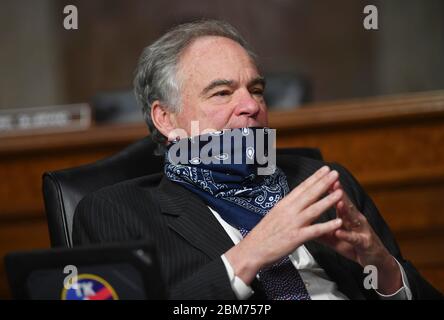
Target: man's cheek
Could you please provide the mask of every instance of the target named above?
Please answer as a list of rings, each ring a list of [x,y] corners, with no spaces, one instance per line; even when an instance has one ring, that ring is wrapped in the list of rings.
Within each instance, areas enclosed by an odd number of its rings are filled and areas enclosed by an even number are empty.
[[[268,114],[266,109],[262,111],[258,118],[258,122],[259,122],[264,126],[268,126]]]
[[[222,110],[218,109],[220,110],[214,110],[206,115],[206,122],[207,126],[208,126],[215,129],[216,130],[220,130],[224,128],[229,124],[231,117],[230,113],[226,112],[226,110]]]

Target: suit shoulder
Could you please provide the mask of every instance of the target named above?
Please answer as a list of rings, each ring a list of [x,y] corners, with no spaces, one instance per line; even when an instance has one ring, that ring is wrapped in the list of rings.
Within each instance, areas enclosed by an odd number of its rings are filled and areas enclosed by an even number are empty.
[[[286,155],[277,155],[277,165],[285,171],[286,170],[293,171],[297,168],[298,173],[309,176],[319,169],[324,166],[329,166],[333,170],[337,170],[340,174],[344,174],[348,176],[352,176],[350,172],[346,168],[340,164],[335,162],[329,162],[322,159],[317,159],[299,155],[290,155],[284,154]]]
[[[160,180],[161,174],[145,176],[134,179],[128,180],[104,187],[85,196],[78,204],[75,210],[73,221],[73,240],[75,244],[82,244],[94,242],[106,242],[119,241],[136,238],[141,234],[141,229],[140,218],[148,213],[151,216],[157,212],[155,192]]]
[[[102,212],[108,216],[118,215],[122,212],[137,212],[137,210],[132,210],[132,209],[145,203],[155,204],[156,199],[157,189],[162,176],[162,174],[154,174],[123,181],[118,183],[101,188],[83,197],[76,207],[74,216],[75,220],[84,218],[90,216],[90,212]],[[154,205],[150,207],[154,210]]]
[[[119,182],[118,183],[103,187],[85,196],[82,200],[85,199],[102,198],[100,199],[108,200],[112,203],[114,200],[118,200],[119,203],[127,196],[134,194],[144,193],[149,194],[153,192],[158,186],[161,180],[162,174],[158,173],[157,174],[149,175],[136,178]]]
[[[331,165],[331,164],[321,159],[316,159],[294,154],[284,154],[282,155],[277,155],[277,166],[284,170],[284,172],[290,172],[288,173],[304,176],[308,175],[309,176],[320,168],[325,165]]]

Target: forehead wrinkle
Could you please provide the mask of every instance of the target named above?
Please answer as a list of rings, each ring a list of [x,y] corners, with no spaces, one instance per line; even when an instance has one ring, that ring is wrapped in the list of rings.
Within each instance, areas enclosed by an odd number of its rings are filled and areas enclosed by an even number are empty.
[[[230,39],[219,37],[203,37],[194,40],[183,50],[178,59],[176,74],[177,79],[183,84],[188,83],[187,87],[191,86],[198,96],[202,96],[203,91],[197,88],[202,87],[207,83],[202,83],[201,79],[208,83],[209,77],[208,68],[212,69],[212,66],[202,66],[200,62],[205,62],[210,60],[214,57],[221,57],[221,61],[233,61],[236,66],[247,58],[248,64],[255,70],[254,74],[247,77],[259,77],[257,67],[248,54],[242,47]],[[218,75],[217,68],[216,69],[214,80],[210,82],[210,84],[215,80],[224,80],[232,81],[232,83],[220,83],[220,85],[229,85],[234,86],[239,85],[241,79],[234,80],[230,75]],[[251,84],[252,80],[247,81],[247,87],[251,87],[257,83]],[[238,50],[241,49],[242,53]],[[188,95],[184,92],[181,93]]]

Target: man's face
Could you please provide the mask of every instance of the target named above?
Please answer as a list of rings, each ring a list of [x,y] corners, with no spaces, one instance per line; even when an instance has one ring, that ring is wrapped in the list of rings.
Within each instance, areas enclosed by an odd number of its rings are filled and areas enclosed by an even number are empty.
[[[183,53],[179,62],[178,79],[181,84],[181,112],[175,116],[176,126],[186,130],[191,135],[191,121],[199,121],[199,133],[207,129],[220,130],[225,128],[258,127],[264,127],[268,125],[267,108],[263,98],[264,82],[256,67],[245,50],[237,43],[228,38],[218,37],[202,37],[193,42]]]

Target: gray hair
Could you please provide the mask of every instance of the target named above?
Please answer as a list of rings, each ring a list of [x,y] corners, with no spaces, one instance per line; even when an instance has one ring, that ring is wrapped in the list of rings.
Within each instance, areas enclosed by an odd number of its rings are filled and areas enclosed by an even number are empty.
[[[168,139],[162,135],[154,125],[151,116],[151,106],[154,101],[159,100],[164,107],[169,111],[175,113],[180,112],[180,84],[177,78],[178,63],[181,55],[184,50],[199,37],[210,36],[218,36],[228,38],[240,44],[247,52],[252,60],[257,64],[256,54],[252,51],[247,43],[235,28],[226,22],[215,20],[201,20],[193,22],[182,24],[173,28],[152,44],[144,49],[140,57],[135,74],[134,85],[135,96],[139,104],[142,108],[144,118],[151,133],[152,138],[159,145],[156,154],[162,154],[165,150],[165,141]]]

